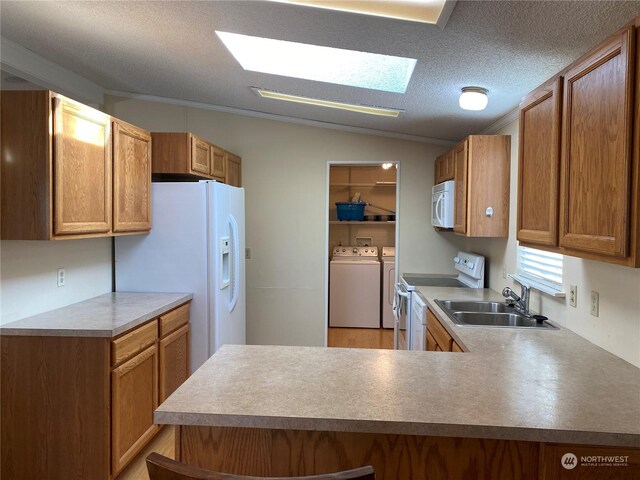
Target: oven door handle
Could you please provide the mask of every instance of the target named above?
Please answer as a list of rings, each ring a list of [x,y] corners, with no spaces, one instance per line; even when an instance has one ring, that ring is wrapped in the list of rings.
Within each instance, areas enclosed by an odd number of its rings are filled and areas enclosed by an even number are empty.
[[[405,286],[401,283],[396,283],[396,286],[395,284],[397,294],[403,297],[407,298],[409,297],[409,293]]]

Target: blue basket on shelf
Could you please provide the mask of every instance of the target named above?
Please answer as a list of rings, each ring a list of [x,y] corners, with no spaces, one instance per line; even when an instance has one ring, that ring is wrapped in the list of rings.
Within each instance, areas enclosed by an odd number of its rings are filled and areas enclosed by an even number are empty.
[[[337,208],[337,217],[339,221],[362,221],[364,218],[364,212],[366,203],[362,202],[357,203],[349,202],[336,202],[335,204]]]

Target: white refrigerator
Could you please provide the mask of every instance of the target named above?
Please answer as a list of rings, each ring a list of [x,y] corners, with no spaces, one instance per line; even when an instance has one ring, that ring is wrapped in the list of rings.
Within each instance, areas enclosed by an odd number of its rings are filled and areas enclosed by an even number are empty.
[[[195,182],[152,183],[152,230],[147,236],[118,236],[115,241],[115,265],[116,291],[161,292],[193,292],[191,310],[190,369],[192,373],[224,344],[245,344],[245,238],[244,189],[210,181]]]

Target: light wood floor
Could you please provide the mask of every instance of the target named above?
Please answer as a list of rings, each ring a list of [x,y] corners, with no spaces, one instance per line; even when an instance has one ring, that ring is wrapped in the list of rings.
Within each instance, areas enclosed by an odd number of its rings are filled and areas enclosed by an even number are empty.
[[[393,337],[394,333],[392,329],[375,329],[353,328],[342,328],[330,327],[328,330],[328,347],[335,347],[360,348],[383,349],[393,349]]]
[[[173,459],[175,458],[175,427],[171,426],[165,426],[154,438],[147,446],[126,468],[117,478],[117,480],[149,480],[145,461],[147,456],[152,452],[156,452]]]

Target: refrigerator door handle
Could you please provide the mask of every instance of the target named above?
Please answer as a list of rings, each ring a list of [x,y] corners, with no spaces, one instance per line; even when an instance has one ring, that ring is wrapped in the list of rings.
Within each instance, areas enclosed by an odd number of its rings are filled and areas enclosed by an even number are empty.
[[[238,301],[239,293],[238,278],[240,267],[240,253],[238,250],[239,243],[238,234],[238,225],[236,220],[233,215],[229,215],[229,224],[232,247],[231,245],[232,259],[231,290],[231,297],[229,301],[229,312],[233,311]]]

